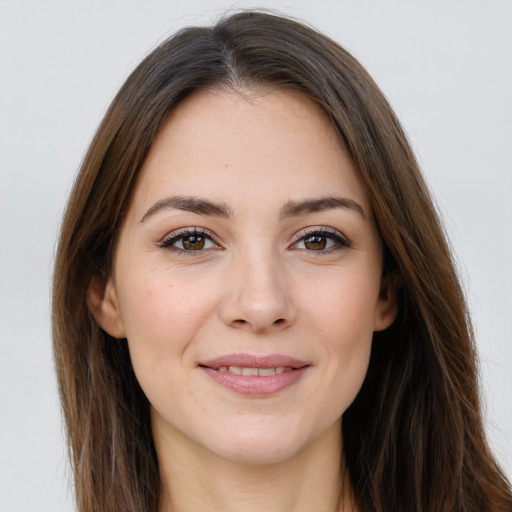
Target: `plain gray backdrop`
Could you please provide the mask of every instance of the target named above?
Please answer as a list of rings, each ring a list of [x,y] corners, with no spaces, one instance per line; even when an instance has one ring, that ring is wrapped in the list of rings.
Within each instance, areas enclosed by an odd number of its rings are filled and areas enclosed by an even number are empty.
[[[455,252],[474,319],[481,364],[486,423],[492,447],[510,478],[512,474],[512,291],[512,0],[314,0],[223,3],[215,0],[162,1],[46,1],[0,0],[0,212],[1,216],[0,291],[1,344],[0,349],[0,512],[73,511],[73,503],[51,353],[49,295],[54,249],[60,219],[76,170],[107,105],[130,71],[151,48],[181,26],[211,22],[227,8],[270,7],[308,21],[344,45],[363,63],[384,91],[405,126],[435,196]]]

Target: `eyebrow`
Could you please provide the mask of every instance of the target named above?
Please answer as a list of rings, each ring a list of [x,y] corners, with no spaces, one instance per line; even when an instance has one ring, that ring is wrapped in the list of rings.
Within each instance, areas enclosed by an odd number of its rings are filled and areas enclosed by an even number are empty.
[[[365,212],[361,205],[355,201],[351,199],[338,196],[329,196],[313,199],[309,199],[301,201],[290,201],[285,204],[281,210],[280,218],[283,220],[292,217],[308,213],[320,212],[323,211],[336,208],[342,208],[352,210],[356,212],[365,218]]]
[[[171,196],[157,201],[143,216],[140,221],[142,223],[148,218],[163,210],[175,209],[187,211],[203,215],[220,217],[225,218],[229,218],[233,216],[232,211],[227,204],[220,202],[216,202],[198,197],[188,196]]]
[[[230,207],[226,203],[213,201],[199,197],[189,196],[172,196],[160,200],[150,207],[140,220],[141,223],[162,210],[176,209],[195,213],[201,215],[229,218],[233,217],[233,213]],[[363,208],[354,200],[337,196],[330,196],[300,201],[288,201],[281,210],[279,219],[284,220],[291,217],[298,216],[308,213],[314,213],[336,208],[343,208],[352,210],[358,213],[365,219],[365,214]]]

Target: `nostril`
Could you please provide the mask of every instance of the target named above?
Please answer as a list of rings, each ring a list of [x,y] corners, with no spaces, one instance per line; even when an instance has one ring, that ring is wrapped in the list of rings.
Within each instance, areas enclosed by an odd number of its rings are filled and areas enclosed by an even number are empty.
[[[275,319],[274,324],[280,324],[285,322],[286,321],[282,318],[276,320]]]

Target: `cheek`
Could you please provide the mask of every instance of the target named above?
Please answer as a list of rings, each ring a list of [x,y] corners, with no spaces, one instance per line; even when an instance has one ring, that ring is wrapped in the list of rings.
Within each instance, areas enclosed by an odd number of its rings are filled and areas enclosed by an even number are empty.
[[[380,279],[365,269],[348,268],[340,272],[334,272],[330,275],[325,276],[321,281],[317,279],[314,285],[303,289],[302,298],[303,308],[316,320],[314,323],[321,326],[326,333],[337,333],[340,343],[347,344],[351,341],[356,341],[359,337],[373,332],[375,315],[377,306],[380,287]]]
[[[182,356],[199,328],[206,322],[206,318],[212,313],[214,299],[212,292],[216,289],[194,280],[180,280],[166,272],[148,272],[147,276],[132,273],[129,279],[125,279],[119,294],[119,304],[122,315],[134,368],[155,371],[160,367],[165,367],[161,364],[164,360],[171,364],[177,356]],[[210,289],[210,294],[206,293]]]
[[[353,271],[344,275],[340,275],[325,282],[325,287],[317,286],[315,297],[311,299],[309,309],[311,316],[309,320],[312,325],[318,326],[319,338],[326,363],[323,370],[332,393],[328,398],[338,403],[338,411],[343,413],[356,396],[364,380],[368,368],[373,336],[375,311],[378,300],[379,288],[379,280],[366,272]]]

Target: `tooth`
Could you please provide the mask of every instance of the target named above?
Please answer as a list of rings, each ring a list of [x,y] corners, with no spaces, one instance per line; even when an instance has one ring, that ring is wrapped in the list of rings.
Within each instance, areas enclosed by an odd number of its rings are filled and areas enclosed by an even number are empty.
[[[258,369],[256,368],[242,368],[242,375],[251,376],[257,376],[258,374]]]
[[[241,367],[233,366],[229,366],[228,369],[229,372],[235,374],[242,374],[242,369]]]
[[[276,373],[276,369],[274,368],[259,368],[258,371],[258,375],[263,376],[275,375]]]
[[[280,374],[284,372],[285,371],[285,367],[278,367],[275,369],[275,373],[278,374]]]
[[[222,366],[216,369],[221,372],[226,372],[228,368],[227,366]]]

